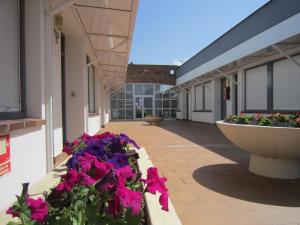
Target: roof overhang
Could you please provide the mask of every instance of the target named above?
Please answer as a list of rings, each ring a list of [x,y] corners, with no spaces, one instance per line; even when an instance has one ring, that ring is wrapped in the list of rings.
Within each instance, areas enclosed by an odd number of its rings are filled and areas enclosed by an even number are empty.
[[[272,45],[276,45],[281,46],[284,50],[289,52],[289,54],[295,54],[292,52],[299,52],[300,42],[299,33],[300,35],[300,12],[286,20],[255,36],[207,62],[177,78],[176,85],[186,86],[190,83],[200,79],[205,79],[209,77],[221,75],[216,70],[218,69],[225,73],[232,72],[255,63],[255,62],[262,61],[264,58],[270,60],[271,57],[283,57],[276,49],[272,48]]]
[[[129,55],[131,47],[132,38],[135,22],[138,4],[138,0],[77,0],[73,1],[67,0],[49,0],[51,7],[49,12],[57,12],[68,17],[69,23],[77,24],[73,28],[69,27],[70,32],[74,32],[74,30],[80,28],[82,34],[85,38],[88,48],[88,52],[91,59],[91,63],[87,65],[89,66],[93,64],[100,69],[102,81],[110,88],[116,88],[122,85],[125,81]]]

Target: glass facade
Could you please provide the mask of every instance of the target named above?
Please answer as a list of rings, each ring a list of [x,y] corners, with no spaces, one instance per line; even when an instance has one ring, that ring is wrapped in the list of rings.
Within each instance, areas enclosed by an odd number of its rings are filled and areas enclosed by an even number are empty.
[[[170,85],[146,83],[136,83],[134,84],[126,84],[119,92],[111,94],[111,120],[135,120],[142,119],[148,115],[158,115],[162,116],[166,119],[176,119],[177,103],[177,98],[175,90],[169,90],[172,86]]]

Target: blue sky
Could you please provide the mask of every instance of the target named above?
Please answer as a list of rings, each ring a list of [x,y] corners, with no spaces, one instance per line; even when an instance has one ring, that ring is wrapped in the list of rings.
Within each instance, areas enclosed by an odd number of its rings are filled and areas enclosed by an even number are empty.
[[[269,0],[140,0],[139,5],[129,62],[140,64],[171,64],[183,60],[187,60],[231,28],[267,2]]]

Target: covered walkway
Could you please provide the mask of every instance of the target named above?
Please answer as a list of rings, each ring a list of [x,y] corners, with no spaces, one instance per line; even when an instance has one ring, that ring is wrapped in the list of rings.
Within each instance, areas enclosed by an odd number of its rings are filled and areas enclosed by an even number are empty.
[[[300,181],[283,181],[260,177],[247,172],[249,155],[235,147],[212,125],[186,121],[164,121],[158,126],[151,126],[142,121],[131,121],[129,122],[110,122],[104,130],[118,133],[124,132],[137,141],[139,145],[146,148],[155,166],[157,166],[162,175],[167,177],[171,198],[179,217],[184,225],[293,225],[300,224]]]

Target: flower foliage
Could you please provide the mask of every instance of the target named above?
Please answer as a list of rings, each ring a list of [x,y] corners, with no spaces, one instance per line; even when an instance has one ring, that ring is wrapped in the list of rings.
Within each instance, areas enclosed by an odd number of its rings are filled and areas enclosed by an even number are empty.
[[[243,113],[239,114],[241,115],[230,115],[226,117],[225,122],[231,123],[242,124],[256,125],[265,126],[289,127],[291,127],[300,128],[300,114],[292,114],[284,115],[279,113],[275,113],[267,116],[261,115],[263,114],[258,113],[253,116],[251,115],[247,115]]]
[[[28,185],[23,190],[22,195],[18,198],[18,202],[8,209],[7,213],[20,218],[22,224],[80,224],[84,225],[109,224],[141,224],[143,221],[144,213],[143,209],[144,205],[143,196],[146,191],[152,194],[160,193],[159,203],[164,211],[168,211],[168,190],[165,184],[167,180],[165,177],[159,177],[157,168],[152,167],[147,170],[147,179],[141,179],[141,174],[137,165],[138,154],[129,148],[130,144],[138,149],[139,147],[134,141],[124,134],[119,135],[107,132],[92,136],[85,134],[70,143],[64,145],[63,152],[67,153],[70,157],[66,164],[67,168],[67,172],[61,176],[61,181],[50,193],[45,195],[45,201],[41,198],[35,199],[29,198],[27,193]]]

